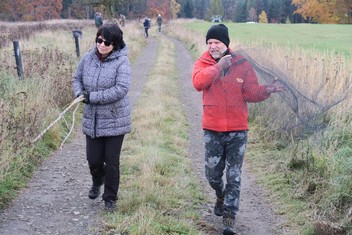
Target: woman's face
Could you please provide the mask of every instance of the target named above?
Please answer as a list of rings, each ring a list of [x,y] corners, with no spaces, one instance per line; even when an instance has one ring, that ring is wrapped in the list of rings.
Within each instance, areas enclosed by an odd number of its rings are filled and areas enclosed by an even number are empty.
[[[96,45],[98,50],[100,54],[104,56],[105,55],[109,54],[113,49],[113,46],[111,42],[107,41],[101,36],[99,36],[96,40]]]

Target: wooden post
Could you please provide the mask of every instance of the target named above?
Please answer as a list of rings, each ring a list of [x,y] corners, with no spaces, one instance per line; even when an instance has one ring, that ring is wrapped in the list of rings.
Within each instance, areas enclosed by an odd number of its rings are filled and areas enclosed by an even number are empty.
[[[82,37],[82,31],[78,30],[74,30],[72,31],[75,41],[76,51],[77,57],[80,57],[80,53],[79,42],[79,37]]]
[[[20,80],[24,79],[23,78],[23,69],[21,55],[19,43],[20,42],[16,40],[14,41],[13,42],[15,55],[16,63],[17,73],[19,77]]]

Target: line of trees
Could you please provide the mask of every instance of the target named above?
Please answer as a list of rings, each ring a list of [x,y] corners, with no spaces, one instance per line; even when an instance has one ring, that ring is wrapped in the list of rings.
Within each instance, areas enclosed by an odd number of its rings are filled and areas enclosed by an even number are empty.
[[[259,21],[273,23],[300,23],[304,22],[327,23],[335,23],[352,24],[352,0],[1,0],[0,9],[0,20],[11,21],[39,21],[43,20],[64,18],[83,19],[89,19],[93,17],[95,11],[104,12],[106,18],[117,18],[120,14],[124,14],[128,18],[141,18],[145,16],[154,17],[158,14],[162,14],[165,19],[179,18],[195,18],[209,20],[212,15],[222,15],[224,20],[238,22]]]
[[[62,0],[32,0],[34,1],[28,0],[1,0],[0,9],[0,19],[10,21],[40,21],[50,19],[56,19],[60,18],[61,11],[62,7]]]

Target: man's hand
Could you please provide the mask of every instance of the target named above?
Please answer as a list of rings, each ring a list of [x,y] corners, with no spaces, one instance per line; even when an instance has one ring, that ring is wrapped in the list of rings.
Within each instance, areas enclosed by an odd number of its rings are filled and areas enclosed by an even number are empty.
[[[230,55],[226,55],[224,56],[220,59],[218,63],[221,69],[223,70],[227,69],[231,66],[232,62],[232,56]]]
[[[278,92],[282,92],[287,90],[285,86],[281,86],[281,85],[275,83],[279,80],[276,78],[271,84],[267,85],[266,86],[266,92],[269,94]]]

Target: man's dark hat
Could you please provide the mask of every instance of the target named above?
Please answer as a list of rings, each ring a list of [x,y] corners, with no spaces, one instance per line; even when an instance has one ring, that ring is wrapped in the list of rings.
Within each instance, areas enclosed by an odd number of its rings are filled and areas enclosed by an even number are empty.
[[[228,47],[230,42],[229,36],[228,29],[224,24],[219,24],[217,25],[213,25],[208,31],[206,35],[206,42],[210,39],[216,39],[222,42]]]

